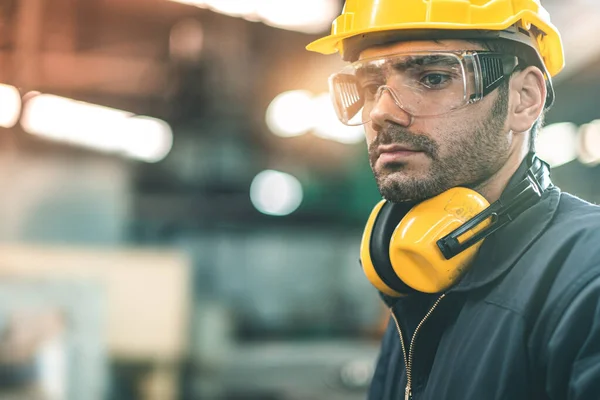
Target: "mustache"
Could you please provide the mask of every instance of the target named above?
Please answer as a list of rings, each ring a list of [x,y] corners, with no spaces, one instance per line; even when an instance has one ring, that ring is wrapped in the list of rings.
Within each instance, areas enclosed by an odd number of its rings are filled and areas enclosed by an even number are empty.
[[[407,145],[414,149],[425,153],[434,159],[437,159],[438,147],[437,143],[423,133],[412,133],[402,127],[395,125],[391,125],[378,132],[374,140],[369,145],[368,150],[375,158],[378,154],[378,147],[382,145],[402,144]]]

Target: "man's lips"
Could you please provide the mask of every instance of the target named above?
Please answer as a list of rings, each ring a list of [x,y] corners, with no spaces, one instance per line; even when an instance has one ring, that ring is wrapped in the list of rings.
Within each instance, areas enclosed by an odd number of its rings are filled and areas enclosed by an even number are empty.
[[[415,148],[403,145],[387,145],[379,146],[377,150],[378,157],[378,161],[382,163],[399,162],[404,161],[409,158],[418,155],[424,152]]]

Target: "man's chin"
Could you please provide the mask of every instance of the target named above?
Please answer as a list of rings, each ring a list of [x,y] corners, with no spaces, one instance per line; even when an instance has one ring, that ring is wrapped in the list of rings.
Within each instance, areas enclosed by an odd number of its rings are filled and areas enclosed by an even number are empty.
[[[382,180],[378,180],[378,185],[381,195],[387,200],[396,203],[414,201],[422,201],[440,194],[444,190],[440,190],[425,179],[420,179],[416,178],[410,179],[405,179],[399,180],[388,176]]]

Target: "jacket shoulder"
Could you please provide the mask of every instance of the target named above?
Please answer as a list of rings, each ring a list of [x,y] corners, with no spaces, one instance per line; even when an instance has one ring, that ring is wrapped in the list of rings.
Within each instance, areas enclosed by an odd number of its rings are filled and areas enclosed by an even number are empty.
[[[553,286],[557,290],[565,290],[569,287],[573,288],[586,283],[585,277],[592,279],[600,273],[600,207],[576,197],[567,193],[561,193],[560,201],[553,219],[545,235],[544,245],[550,257],[550,263],[560,267],[557,272],[558,283]]]
[[[600,206],[591,203],[568,193],[562,192],[556,214],[553,223],[553,225],[559,224],[582,229],[596,228],[600,227]]]
[[[569,307],[577,296],[587,287],[600,284],[600,207],[576,197],[567,193],[561,193],[561,198],[553,220],[546,233],[542,245],[545,254],[538,257],[544,260],[544,274],[538,277],[540,286],[548,289],[544,304],[538,315],[538,329],[545,332],[546,337],[566,314]]]
[[[558,203],[549,223],[541,234],[523,254],[510,271],[490,294],[488,301],[507,307],[526,316],[528,320],[537,320],[540,313],[557,311],[584,286],[597,275],[600,275],[600,207],[566,193],[560,193]],[[527,226],[522,226],[522,235],[528,236]]]

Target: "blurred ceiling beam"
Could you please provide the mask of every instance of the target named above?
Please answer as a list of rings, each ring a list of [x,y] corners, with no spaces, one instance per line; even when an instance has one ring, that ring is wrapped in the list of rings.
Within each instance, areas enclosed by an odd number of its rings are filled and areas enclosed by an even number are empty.
[[[38,58],[40,47],[42,23],[43,0],[22,0],[17,4],[16,17],[16,42],[13,60],[13,83],[19,86],[30,87],[31,82],[34,81],[38,73],[38,67],[39,63]]]
[[[22,88],[26,91],[30,90],[68,92],[76,92],[133,97],[159,97],[165,94],[169,75],[169,62],[162,62],[150,56],[136,55],[125,55],[112,52],[107,48],[97,48],[91,51],[76,52],[78,0],[62,0],[54,5],[60,5],[60,24],[53,23],[49,34],[45,34],[44,30],[49,4],[48,0],[17,0],[15,4],[13,29],[15,40],[14,50],[0,50],[1,79]],[[139,9],[141,3],[135,3]]]
[[[30,90],[46,90],[51,89],[61,91],[91,92],[101,94],[109,94],[129,96],[159,96],[166,90],[168,78],[168,63],[141,57],[131,57],[83,52],[76,53],[38,52],[30,52],[27,48],[20,52],[12,53],[8,51],[0,52],[0,65],[12,61],[15,65],[19,65],[27,72],[20,71],[16,83]],[[25,62],[22,57],[27,57]]]

